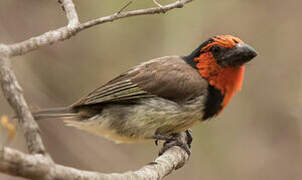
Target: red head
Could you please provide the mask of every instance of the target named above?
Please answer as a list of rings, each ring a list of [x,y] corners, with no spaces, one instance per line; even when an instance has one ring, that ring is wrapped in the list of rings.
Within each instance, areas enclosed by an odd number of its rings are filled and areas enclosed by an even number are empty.
[[[205,42],[197,49],[190,55],[193,60],[191,64],[197,68],[202,77],[208,80],[209,84],[219,90],[223,96],[223,100],[221,104],[221,108],[220,112],[229,102],[231,98],[237,91],[241,89],[242,84],[244,76],[244,64],[249,61],[257,55],[256,51],[250,46],[246,44],[238,38],[230,35],[223,35],[219,36],[215,36],[211,38]]]

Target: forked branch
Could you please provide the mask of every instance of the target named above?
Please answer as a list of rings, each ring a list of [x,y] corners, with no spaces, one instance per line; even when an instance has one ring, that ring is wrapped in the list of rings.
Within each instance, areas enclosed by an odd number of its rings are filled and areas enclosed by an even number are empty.
[[[68,22],[66,26],[47,32],[43,34],[18,43],[8,45],[0,44],[0,81],[3,93],[5,97],[17,115],[21,129],[23,130],[29,154],[26,154],[14,149],[8,148],[4,148],[0,150],[0,172],[15,176],[25,177],[25,178],[45,180],[56,179],[77,179],[81,180],[96,179],[161,179],[176,169],[183,166],[188,159],[188,154],[182,149],[178,147],[172,147],[159,157],[153,162],[136,171],[131,171],[119,174],[107,174],[96,172],[92,172],[80,170],[73,168],[64,166],[54,163],[50,157],[46,152],[42,139],[39,132],[39,126],[35,121],[26,102],[21,88],[11,67],[10,58],[14,56],[23,55],[29,52],[37,49],[43,46],[66,40],[77,34],[78,32],[96,25],[114,21],[123,18],[142,15],[163,13],[176,8],[180,8],[193,0],[182,0],[160,7],[135,10],[122,12],[122,10],[114,14],[107,16],[80,23],[74,4],[71,0],[59,0],[65,11]],[[185,138],[186,134],[184,133],[180,135]]]

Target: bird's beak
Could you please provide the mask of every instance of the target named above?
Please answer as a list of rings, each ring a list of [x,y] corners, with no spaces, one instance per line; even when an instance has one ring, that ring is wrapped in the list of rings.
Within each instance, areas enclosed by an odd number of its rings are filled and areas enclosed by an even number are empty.
[[[240,66],[248,62],[252,59],[257,56],[257,53],[255,49],[249,45],[247,44],[241,43],[237,43],[236,46],[226,51],[222,58],[225,63],[229,66]]]

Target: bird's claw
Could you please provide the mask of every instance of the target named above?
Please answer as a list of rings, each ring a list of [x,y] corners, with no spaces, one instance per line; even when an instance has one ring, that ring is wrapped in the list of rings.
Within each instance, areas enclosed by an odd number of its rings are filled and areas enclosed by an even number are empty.
[[[170,148],[174,146],[178,146],[182,148],[182,149],[186,151],[189,156],[191,155],[190,145],[185,142],[182,141],[178,139],[174,140],[176,141],[165,142],[162,148],[159,153],[159,157],[161,155]]]
[[[155,145],[158,146],[158,144],[159,140],[163,140],[167,142],[167,141],[171,141],[175,139],[173,136],[166,136],[157,134],[153,136],[153,139],[155,139]]]
[[[154,143],[155,143],[156,146],[158,146],[158,141],[160,140],[156,139]]]
[[[193,139],[191,134],[191,130],[187,130],[187,131],[175,134],[170,135],[172,136],[154,135],[153,139],[154,137],[155,141],[155,144],[158,145],[158,141],[160,140],[164,140],[166,142],[163,144],[163,148],[160,150],[159,155],[161,155],[170,148],[174,146],[178,146],[185,150],[190,157],[191,152],[190,147],[191,149],[191,144]]]
[[[191,147],[191,146],[193,139],[192,134],[192,130],[190,129],[186,130],[185,132],[187,136],[187,143],[189,147],[190,149]]]

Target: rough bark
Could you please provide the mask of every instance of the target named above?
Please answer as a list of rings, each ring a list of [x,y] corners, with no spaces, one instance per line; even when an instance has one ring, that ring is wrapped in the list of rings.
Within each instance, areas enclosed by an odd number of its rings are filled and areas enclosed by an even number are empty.
[[[94,26],[105,23],[128,17],[151,14],[165,13],[173,9],[182,7],[193,0],[180,0],[162,7],[143,9],[122,12],[124,8],[115,14],[91,20],[87,22],[80,23],[74,4],[71,0],[61,0],[60,3],[65,11],[68,22],[66,26],[47,32],[43,34],[18,43],[8,45],[0,44],[0,81],[3,93],[10,105],[16,113],[22,130],[23,130],[29,154],[26,154],[17,150],[5,147],[0,152],[0,172],[15,176],[18,176],[33,179],[43,179],[47,180],[54,179],[76,179],[80,180],[93,179],[161,179],[176,169],[182,167],[189,158],[188,154],[182,149],[178,147],[172,147],[152,162],[138,170],[118,174],[118,173],[107,174],[95,172],[86,171],[60,165],[53,162],[51,158],[47,153],[39,132],[39,127],[32,115],[23,95],[23,91],[19,84],[11,67],[10,57],[22,55],[46,45],[50,45],[57,42],[67,40],[81,31]],[[186,133],[180,135],[186,139]]]

